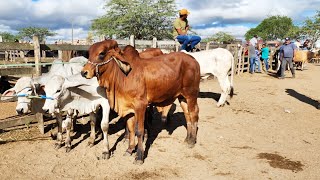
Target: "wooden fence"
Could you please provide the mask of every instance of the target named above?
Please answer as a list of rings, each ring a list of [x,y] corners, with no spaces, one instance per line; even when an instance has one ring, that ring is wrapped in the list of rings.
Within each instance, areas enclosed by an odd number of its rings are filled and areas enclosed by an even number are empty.
[[[11,52],[11,59],[13,55],[13,52],[21,56],[19,57],[24,59],[24,52],[34,50],[34,64],[30,64],[34,67],[29,66],[17,67],[11,67],[10,64],[0,65],[0,76],[7,75],[11,75],[34,74],[38,76],[41,75],[41,62],[43,62],[45,57],[45,51],[58,51],[58,58],[67,61],[72,57],[73,52],[78,51],[88,51],[90,45],[81,45],[59,44],[39,44],[39,41],[37,37],[33,37],[33,44],[25,43],[16,43],[0,42],[0,51],[10,54],[7,52]],[[249,67],[249,62],[248,58],[245,54],[246,48],[240,47],[236,44],[214,44],[209,42],[207,43],[199,43],[198,47],[202,50],[207,50],[217,48],[219,47],[228,49],[233,55],[235,60],[235,74],[240,74],[248,71]],[[175,51],[179,51],[180,45],[177,41],[158,41],[155,37],[151,40],[135,40],[133,35],[129,37],[131,38],[124,40],[116,40],[121,48],[127,45],[131,45],[135,47],[140,51],[146,48],[160,48],[166,53]],[[26,123],[36,121],[39,123],[39,128],[41,133],[45,132],[44,131],[43,122],[43,118],[41,114],[37,114],[35,115],[31,115],[19,117],[14,117],[3,120],[0,121],[0,129],[8,128],[14,126],[26,124]],[[4,68],[4,66],[8,66]]]

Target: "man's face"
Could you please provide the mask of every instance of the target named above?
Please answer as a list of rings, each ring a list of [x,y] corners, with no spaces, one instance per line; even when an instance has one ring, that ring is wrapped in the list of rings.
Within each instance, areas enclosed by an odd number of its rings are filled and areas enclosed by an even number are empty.
[[[182,18],[183,20],[187,19],[187,15],[188,17],[187,13],[186,15],[183,15]]]
[[[286,40],[285,42],[286,44],[290,44],[290,40]]]

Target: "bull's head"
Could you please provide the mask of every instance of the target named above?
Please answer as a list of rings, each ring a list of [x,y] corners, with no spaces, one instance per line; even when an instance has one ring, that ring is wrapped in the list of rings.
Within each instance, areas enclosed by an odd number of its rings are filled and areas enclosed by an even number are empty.
[[[61,76],[54,76],[48,80],[45,84],[45,92],[47,97],[51,97],[49,98],[47,98],[44,105],[42,109],[43,109],[44,112],[51,114],[57,111],[59,111],[60,103],[63,99],[67,99],[67,97],[71,94],[69,93],[64,91],[63,86],[65,80],[66,79]]]
[[[104,40],[106,41],[99,42],[92,45],[89,49],[89,59],[88,63],[84,66],[81,72],[82,76],[89,79],[94,78],[92,77],[96,76],[95,72],[96,64],[98,64],[104,62],[106,59],[107,54],[109,50],[113,49],[118,52],[120,52],[120,48],[118,46],[117,42],[113,40]]]
[[[38,83],[33,80],[33,78],[29,77],[23,77],[19,79],[14,87],[5,91],[1,97],[1,100],[4,100],[12,98],[17,95],[17,101],[16,110],[17,114],[22,115],[20,114],[25,114],[31,111],[32,105],[32,101],[33,99],[28,98],[28,96],[43,95],[44,93]],[[40,99],[36,99],[36,101],[41,101]]]

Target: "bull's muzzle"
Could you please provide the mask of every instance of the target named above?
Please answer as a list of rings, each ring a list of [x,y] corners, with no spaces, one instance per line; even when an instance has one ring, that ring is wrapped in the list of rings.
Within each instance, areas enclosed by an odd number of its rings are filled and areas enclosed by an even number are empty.
[[[82,77],[83,77],[87,78],[88,72],[89,71],[81,71],[81,73]]]

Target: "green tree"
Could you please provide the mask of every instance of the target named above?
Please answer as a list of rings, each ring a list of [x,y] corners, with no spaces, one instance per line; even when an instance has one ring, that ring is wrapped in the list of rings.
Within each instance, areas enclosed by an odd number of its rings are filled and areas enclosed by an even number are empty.
[[[317,11],[316,15],[314,17],[306,19],[303,25],[300,34],[301,32],[301,35],[311,40],[311,47],[314,47],[315,42],[320,39],[320,11]]]
[[[0,36],[2,36],[3,43],[4,42],[13,42],[17,39],[19,39],[19,37],[16,37],[18,36],[12,34],[8,32],[0,32]]]
[[[292,19],[286,16],[282,16],[276,15],[278,16],[271,16],[263,20],[257,27],[253,28],[246,32],[245,37],[247,40],[251,39],[254,35],[258,35],[260,37],[265,40],[270,40],[283,39],[291,33],[295,31],[297,27],[293,25]]]
[[[18,33],[21,38],[25,38],[33,40],[32,39],[34,35],[38,36],[40,42],[43,42],[47,36],[53,36],[57,34],[51,31],[47,28],[35,27],[27,27],[19,30],[19,33]]]
[[[230,33],[223,32],[219,31],[221,32],[218,32],[212,36],[203,40],[203,42],[207,42],[212,41],[220,43],[221,42],[226,43],[230,43],[235,40],[235,37],[229,34]]]
[[[174,16],[176,12],[175,0],[110,0],[105,6],[106,14],[103,16],[93,20],[91,28],[99,35],[106,35],[111,37],[115,34],[117,38],[126,38],[133,34],[137,39],[152,39],[154,36],[158,39],[167,39],[172,38],[172,23]]]

